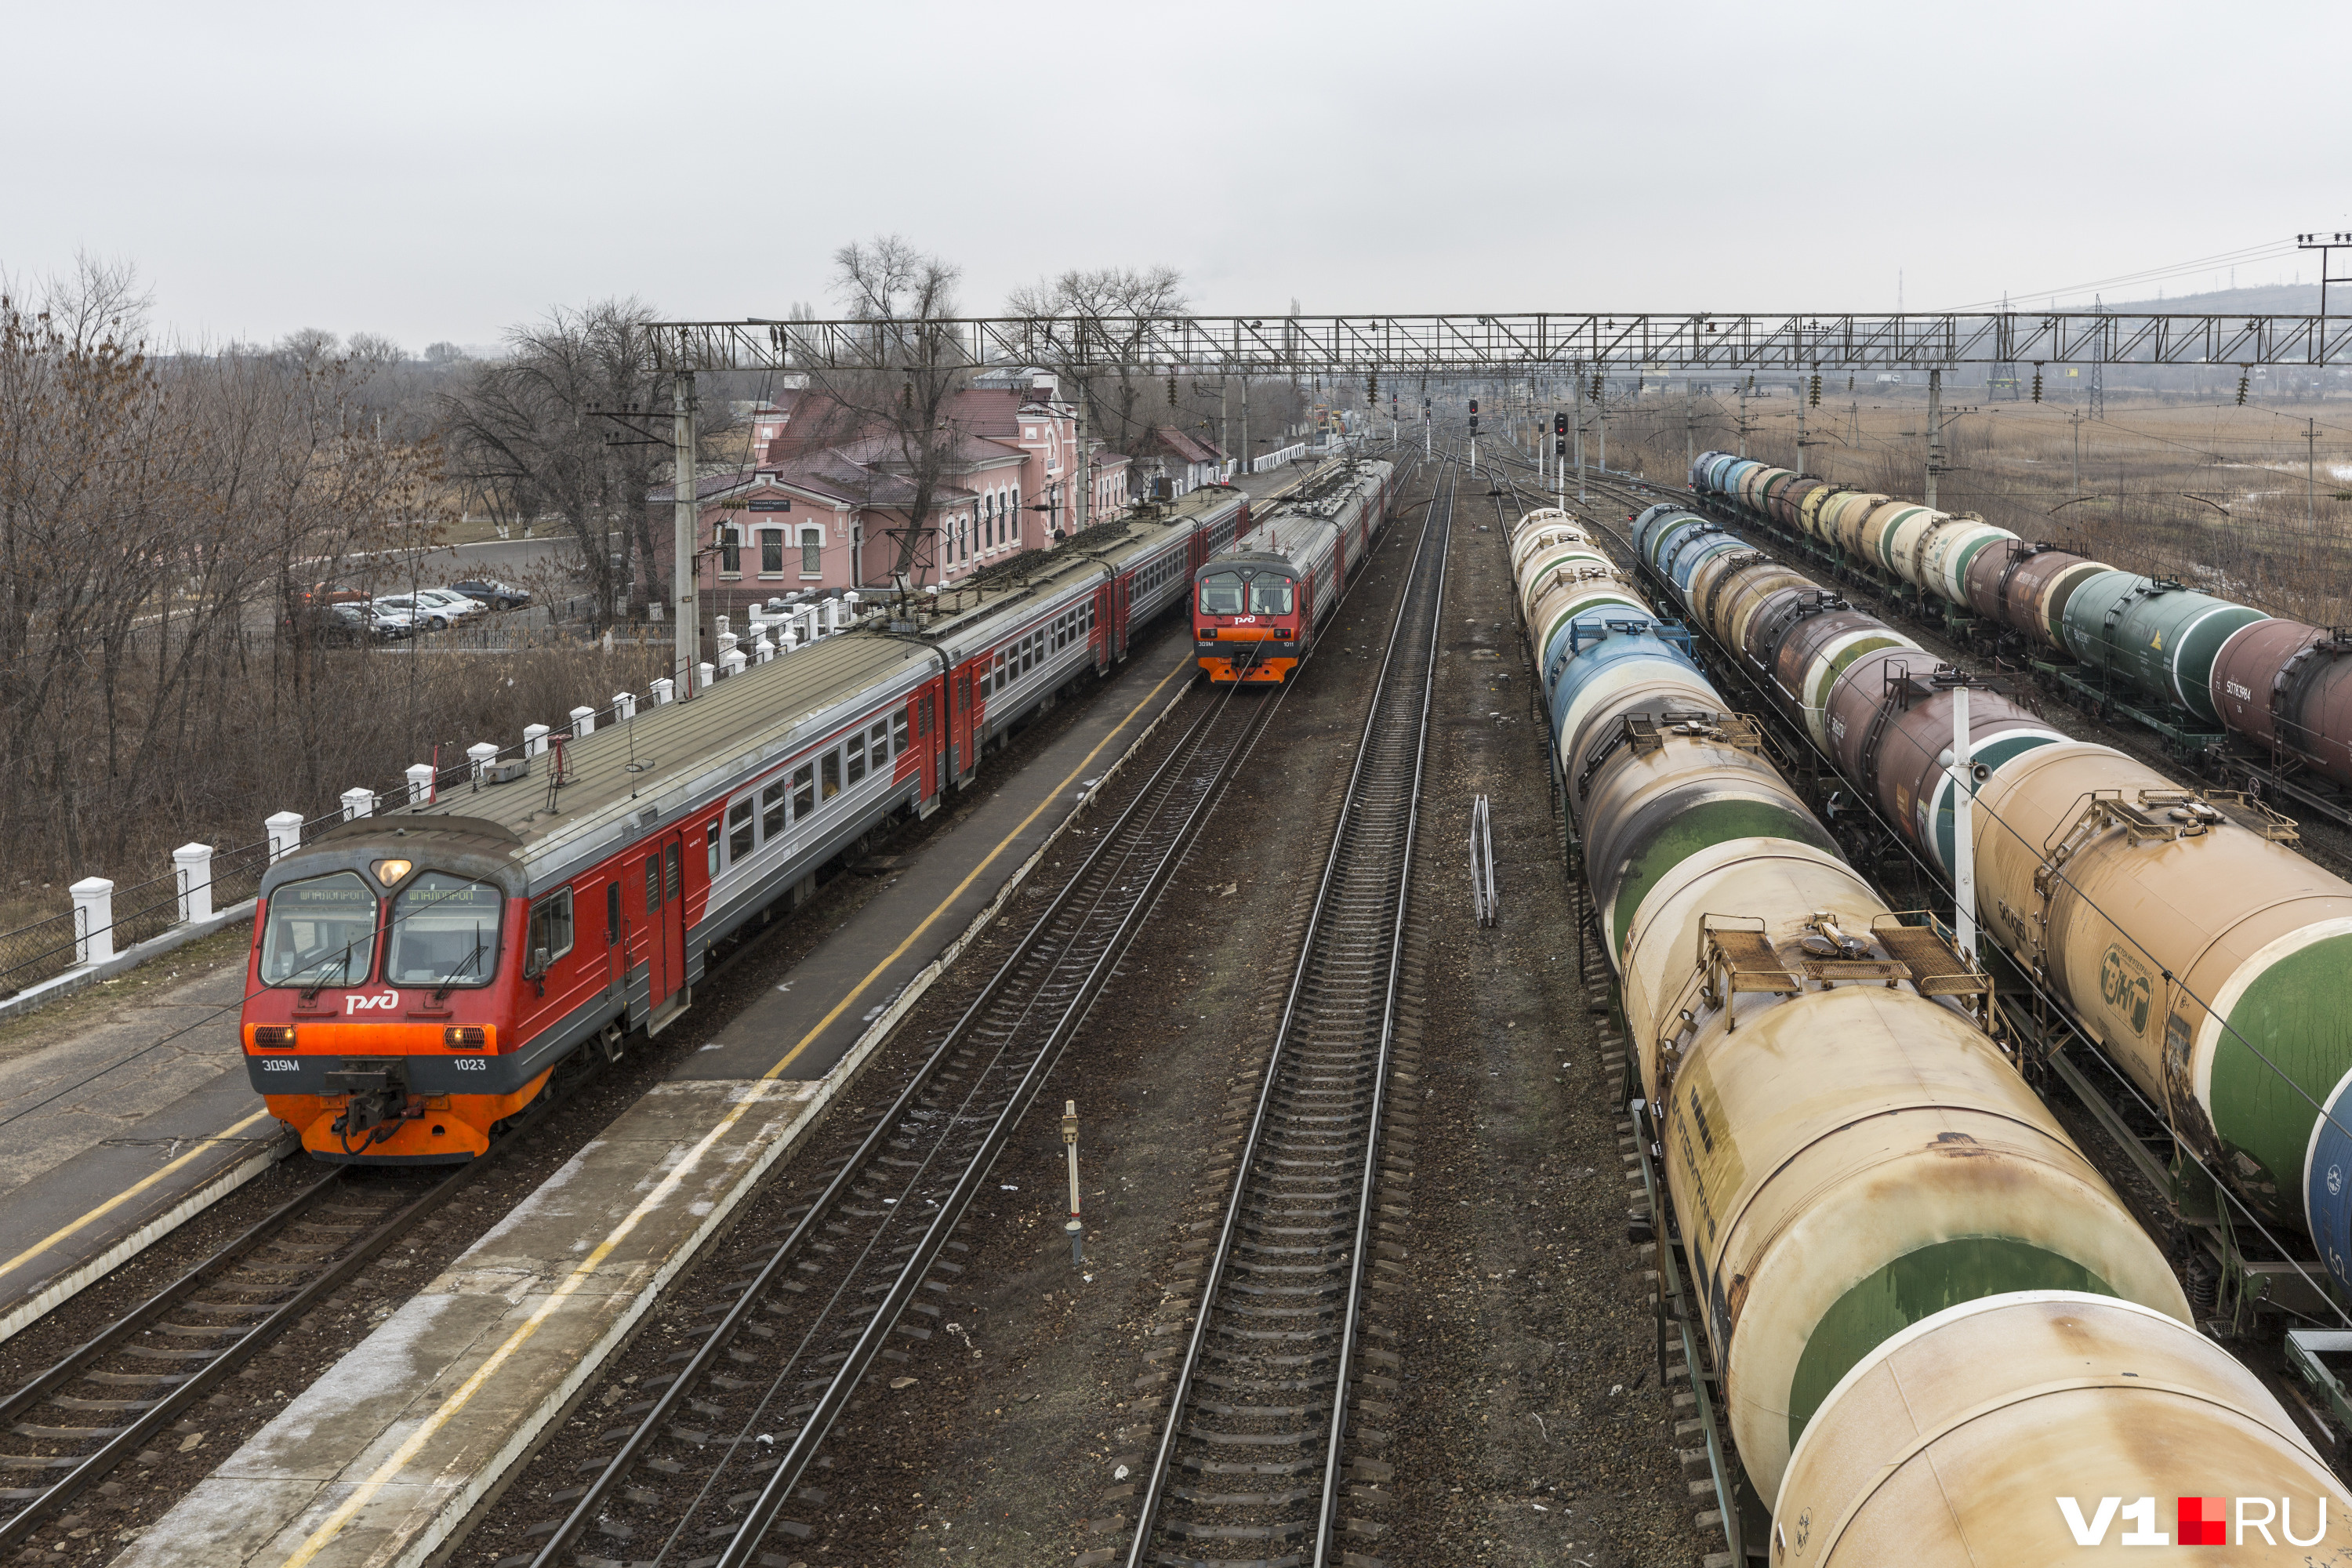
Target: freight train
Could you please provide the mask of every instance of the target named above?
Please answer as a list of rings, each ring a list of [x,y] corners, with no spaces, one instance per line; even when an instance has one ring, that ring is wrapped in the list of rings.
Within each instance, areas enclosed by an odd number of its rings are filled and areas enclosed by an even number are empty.
[[[1983,928],[2165,1113],[2176,1136],[2263,1216],[2308,1228],[2337,1284],[2352,1291],[2352,886],[2279,842],[2285,820],[2231,792],[2189,792],[2113,747],[2067,738],[1996,690],[1971,691],[1968,717],[1973,793],[1970,858]],[[1661,503],[1634,519],[1633,542],[1696,624],[1750,669],[1849,782],[1948,884],[1958,870],[1953,687],[1962,682],[1924,648],[1733,532],[1681,507]]]
[[[2155,725],[2179,739],[2210,735],[2216,726],[2242,738],[2277,779],[2309,773],[2339,787],[2352,786],[2352,632],[2312,626],[2188,588],[2178,581],[2127,572],[1966,517],[1717,451],[1695,458],[1688,476],[1692,490],[1809,541],[1833,563],[1944,603],[2003,628],[2036,651],[2069,656],[2136,713],[2153,708]],[[2340,816],[2347,805],[2326,789],[2319,797]]]
[[[1346,463],[1276,503],[1253,521],[1250,534],[1194,569],[1192,619],[1198,663],[1212,683],[1284,683],[1306,656],[1321,624],[1335,607],[1346,584],[1368,560],[1371,539],[1386,517],[1393,477],[1392,465],[1375,460]]]
[[[1164,515],[1109,523],[964,589],[917,635],[884,629],[879,618],[724,679],[690,701],[653,706],[551,751],[475,764],[435,782],[428,798],[331,826],[269,867],[260,889],[241,1028],[252,1086],[316,1158],[334,1162],[453,1163],[483,1154],[496,1128],[541,1094],[556,1067],[591,1045],[616,1055],[627,1033],[656,1034],[688,1007],[712,944],[760,916],[888,819],[935,810],[948,790],[971,781],[984,752],[1067,683],[1126,657],[1136,630],[1185,596],[1197,566],[1248,529],[1248,498],[1217,487],[1194,492]]]
[[[1984,1029],[1986,979],[1939,929],[1889,911],[1760,749],[1760,734],[1701,674],[1683,627],[1662,620],[1570,521],[1544,511],[1523,520],[1511,542],[1520,607],[1549,718],[1550,746],[1621,1003],[1741,1465],[1774,1513],[1769,1559],[1776,1565],[2042,1563],[2073,1550],[2057,1501],[2183,1494],[2288,1498],[2301,1545],[2242,1552],[2235,1560],[2300,1563],[2310,1542],[2352,1547],[2351,1498],[2262,1383],[2189,1325],[2189,1304],[2163,1257]]]

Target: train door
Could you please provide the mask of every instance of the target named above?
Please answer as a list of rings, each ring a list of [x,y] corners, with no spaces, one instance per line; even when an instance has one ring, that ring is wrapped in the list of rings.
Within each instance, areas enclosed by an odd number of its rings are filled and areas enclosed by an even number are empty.
[[[1188,535],[1186,550],[1186,567],[1188,574],[1197,570],[1208,559],[1211,543],[1208,529],[1197,527]]]
[[[1130,645],[1129,625],[1133,595],[1133,573],[1121,573],[1114,576],[1112,586],[1114,610],[1113,624],[1115,630],[1112,650],[1116,658],[1123,660],[1129,653]]]
[[[649,845],[641,873],[646,940],[646,955],[648,976],[648,1032],[656,1031],[684,1003],[685,961],[682,834],[673,831]]]
[[[959,784],[969,779],[973,772],[974,750],[971,742],[972,723],[972,670],[968,665],[955,671],[950,715],[950,731],[948,743],[949,774]]]
[[[1113,628],[1115,620],[1116,576],[1115,572],[1101,583],[1095,591],[1089,634],[1089,645],[1097,671],[1106,671],[1114,658]]]
[[[936,808],[940,787],[944,727],[939,721],[937,710],[939,694],[944,689],[944,682],[934,682],[923,688],[909,699],[914,746],[919,761],[919,809],[925,816]]]

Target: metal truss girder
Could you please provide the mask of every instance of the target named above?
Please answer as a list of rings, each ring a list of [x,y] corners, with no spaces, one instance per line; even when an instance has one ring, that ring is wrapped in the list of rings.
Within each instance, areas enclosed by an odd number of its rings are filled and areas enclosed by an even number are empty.
[[[2352,364],[2352,318],[2315,316],[2011,312],[1878,314],[1564,313],[1123,318],[1119,317],[963,318],[892,323],[850,321],[656,323],[651,330],[663,369],[795,371],[1016,368],[1024,365],[1278,375],[1375,371],[1505,374],[1640,370],[1906,370],[2003,363],[2314,365]]]

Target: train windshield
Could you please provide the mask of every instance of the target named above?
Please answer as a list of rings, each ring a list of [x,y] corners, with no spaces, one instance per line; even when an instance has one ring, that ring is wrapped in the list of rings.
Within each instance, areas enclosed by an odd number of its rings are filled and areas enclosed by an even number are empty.
[[[1244,588],[1243,578],[1236,573],[1222,572],[1203,577],[1200,584],[1200,613],[1208,616],[1236,616],[1243,613]]]
[[[340,986],[364,984],[373,964],[378,902],[373,892],[356,872],[344,871],[287,885],[271,894],[264,932],[260,973],[264,984],[311,987]]]
[[[495,973],[504,897],[497,887],[438,872],[424,872],[416,876],[394,900],[384,982],[394,986],[462,987],[487,984]]]
[[[1251,579],[1249,595],[1250,613],[1254,615],[1285,616],[1292,613],[1294,603],[1294,587],[1291,578],[1271,574],[1260,574]]]

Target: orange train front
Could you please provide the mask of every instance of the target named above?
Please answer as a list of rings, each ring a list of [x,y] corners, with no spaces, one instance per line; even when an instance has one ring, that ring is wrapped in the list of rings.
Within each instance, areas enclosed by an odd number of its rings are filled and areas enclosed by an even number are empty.
[[[1212,682],[1283,683],[1305,657],[1319,626],[1336,605],[1343,590],[1369,557],[1370,540],[1386,516],[1394,468],[1384,460],[1346,464],[1267,510],[1245,535],[1194,569],[1192,614],[1198,662]]]

